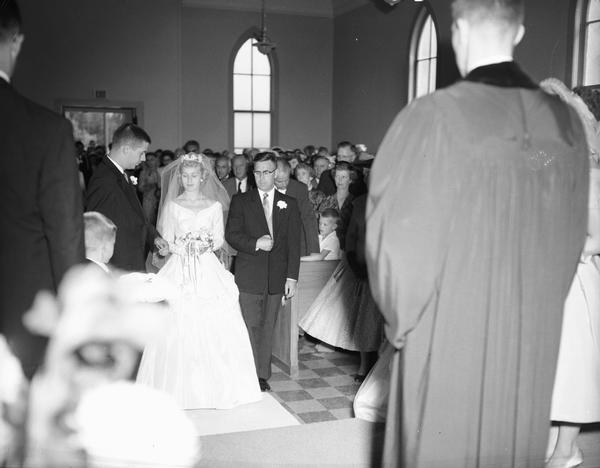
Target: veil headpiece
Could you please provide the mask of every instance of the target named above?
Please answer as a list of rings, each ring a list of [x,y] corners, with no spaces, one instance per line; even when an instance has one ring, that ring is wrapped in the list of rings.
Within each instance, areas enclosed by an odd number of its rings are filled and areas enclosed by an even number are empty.
[[[165,208],[169,202],[173,201],[184,192],[181,176],[182,167],[187,165],[200,167],[202,174],[202,180],[200,192],[205,198],[219,202],[222,206],[224,222],[226,221],[229,209],[230,199],[226,190],[217,177],[210,161],[204,154],[200,153],[191,152],[183,155],[165,167],[161,176],[161,196],[158,210],[157,227],[158,232],[162,234],[164,232],[165,214]],[[232,249],[225,243],[223,248],[227,251]]]
[[[563,82],[556,78],[547,78],[540,83],[541,88],[548,93],[556,95],[564,102],[571,106],[576,112],[582,122],[590,152],[590,161],[597,166],[600,164],[600,124],[596,119],[582,98],[566,86]]]

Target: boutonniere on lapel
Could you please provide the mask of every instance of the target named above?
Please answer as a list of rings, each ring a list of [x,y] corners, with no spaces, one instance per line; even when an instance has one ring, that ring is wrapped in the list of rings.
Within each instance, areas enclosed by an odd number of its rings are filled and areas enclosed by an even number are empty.
[[[128,177],[130,178],[129,179],[131,183],[131,184],[136,185],[138,184],[138,178],[132,175]]]
[[[280,210],[288,208],[287,207],[287,203],[285,201],[281,200],[277,202],[277,206]]]

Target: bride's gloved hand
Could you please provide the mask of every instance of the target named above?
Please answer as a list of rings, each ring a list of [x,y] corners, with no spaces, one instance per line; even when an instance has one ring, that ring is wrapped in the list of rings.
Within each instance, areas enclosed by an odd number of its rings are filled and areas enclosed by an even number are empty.
[[[199,256],[206,252],[210,249],[210,245],[208,245],[204,242],[200,240],[190,240],[187,244],[186,253],[191,256]]]

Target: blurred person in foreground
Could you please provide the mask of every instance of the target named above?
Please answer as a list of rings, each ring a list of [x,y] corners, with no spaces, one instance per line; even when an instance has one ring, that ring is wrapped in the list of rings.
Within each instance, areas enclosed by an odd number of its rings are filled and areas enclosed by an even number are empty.
[[[543,466],[548,435],[548,421],[561,329],[563,307],[586,236],[589,172],[588,151],[583,128],[575,112],[557,98],[543,93],[513,60],[513,50],[525,33],[523,0],[453,0],[452,44],[463,81],[413,102],[398,115],[386,135],[374,163],[367,210],[367,257],[372,290],[386,321],[386,336],[396,350],[393,359],[383,465],[408,467]]]
[[[31,305],[38,290],[55,291],[66,271],[84,259],[83,228],[83,205],[71,125],[67,120],[21,96],[10,83],[24,38],[18,4],[13,0],[3,0],[0,4],[0,215],[2,222],[0,234],[0,331],[6,338],[9,347],[22,363],[26,376],[31,377],[41,362],[46,343],[45,339],[31,335],[22,324],[22,316]]]

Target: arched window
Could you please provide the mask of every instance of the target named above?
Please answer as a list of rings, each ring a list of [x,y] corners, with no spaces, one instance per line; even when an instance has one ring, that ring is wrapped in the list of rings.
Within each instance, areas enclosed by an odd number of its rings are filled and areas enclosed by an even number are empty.
[[[600,84],[600,0],[579,0],[576,9],[576,17],[574,48],[573,85],[580,85],[587,86]]]
[[[427,94],[435,90],[436,86],[437,50],[437,31],[433,18],[424,5],[418,15],[416,20],[411,39],[409,77],[409,101],[420,96]]]
[[[269,57],[260,53],[254,45],[257,41],[253,38],[248,38],[239,48],[235,56],[233,64],[233,143],[235,152],[239,153],[245,148],[251,147],[261,149],[271,148],[272,108],[272,69]]]

